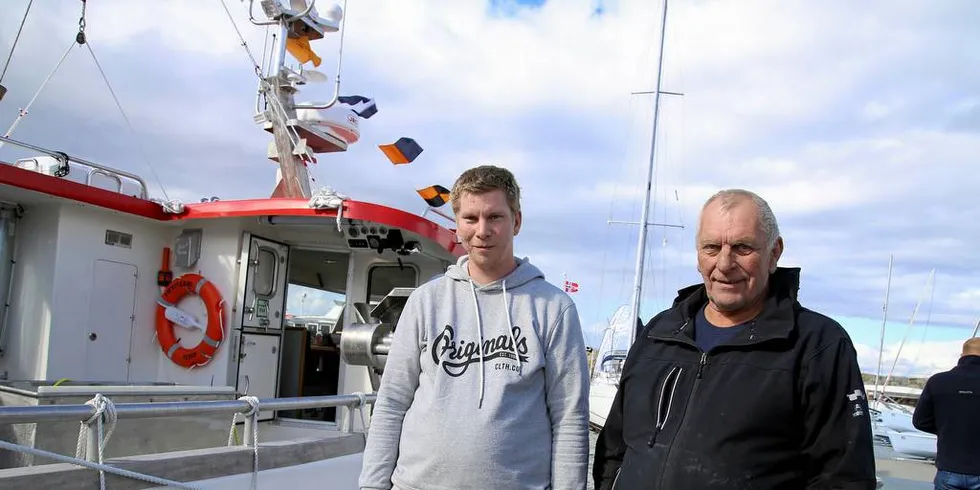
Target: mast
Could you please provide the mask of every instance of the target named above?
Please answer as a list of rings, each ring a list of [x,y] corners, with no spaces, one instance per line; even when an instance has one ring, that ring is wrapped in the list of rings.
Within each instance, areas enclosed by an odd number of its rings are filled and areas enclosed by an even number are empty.
[[[664,0],[661,16],[661,28],[654,97],[654,107],[649,162],[646,179],[646,185],[643,204],[637,252],[631,310],[631,323],[639,319],[643,272],[646,252],[646,246],[652,183],[655,160],[655,156],[661,88],[668,0]],[[636,328],[630,328],[630,345],[634,343],[637,333]]]
[[[905,343],[914,324],[916,316],[923,299],[921,296],[913,310],[907,330],[899,346],[899,348],[892,366],[882,385],[882,392],[886,388],[893,374]],[[934,280],[935,268],[933,268],[930,273],[927,283],[927,289],[923,291],[923,297],[931,284],[933,289],[935,285]]]
[[[311,198],[311,192],[309,178],[306,166],[294,153],[294,146],[288,133],[287,119],[296,119],[294,95],[295,89],[287,79],[286,60],[286,54],[289,31],[287,21],[284,17],[279,23],[279,35],[276,39],[274,62],[270,71],[270,75],[266,80],[273,93],[266,95],[275,101],[283,111],[283,117],[272,117],[272,123],[275,148],[282,179],[281,186],[283,197],[296,198]]]
[[[883,306],[883,314],[880,337],[878,364],[875,376],[874,386],[875,388],[875,400],[876,404],[881,398],[881,390],[879,390],[879,380],[881,372],[883,353],[883,348],[885,335],[887,312],[889,300],[890,284],[892,273],[893,259],[893,255],[889,255],[889,259],[887,279],[885,295]]]

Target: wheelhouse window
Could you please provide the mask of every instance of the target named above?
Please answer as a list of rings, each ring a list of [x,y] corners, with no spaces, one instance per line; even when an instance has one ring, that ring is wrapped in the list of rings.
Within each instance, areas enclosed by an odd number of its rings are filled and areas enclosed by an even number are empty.
[[[372,267],[369,271],[368,280],[368,300],[370,304],[376,304],[389,294],[393,288],[402,287],[416,287],[418,278],[418,272],[413,266],[407,265],[402,266],[394,265],[389,265]]]

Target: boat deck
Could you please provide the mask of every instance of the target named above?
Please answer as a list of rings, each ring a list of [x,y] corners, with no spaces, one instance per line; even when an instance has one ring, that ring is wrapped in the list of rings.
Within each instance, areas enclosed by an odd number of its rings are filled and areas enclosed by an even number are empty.
[[[264,471],[259,478],[259,488],[288,488],[292,490],[319,489],[324,487],[323,475],[330,475],[330,488],[356,490],[363,455],[359,453],[317,462]],[[878,474],[884,482],[883,488],[889,490],[931,490],[935,469],[932,462],[902,457],[885,444],[878,444],[875,448]],[[250,473],[235,476],[218,478],[196,482],[199,487],[209,490],[226,490],[246,488],[251,478]],[[308,430],[301,427],[277,424],[272,426],[260,426],[260,440],[270,440],[262,435],[264,428],[266,434],[274,439],[295,437],[300,434],[309,434]],[[591,478],[591,462],[597,435],[593,431],[590,435],[590,464],[588,489],[593,490]]]

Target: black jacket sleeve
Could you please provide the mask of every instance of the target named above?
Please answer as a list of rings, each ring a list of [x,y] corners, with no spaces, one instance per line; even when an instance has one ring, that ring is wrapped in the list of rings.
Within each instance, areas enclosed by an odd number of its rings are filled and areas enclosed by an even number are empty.
[[[605,423],[597,438],[593,467],[594,489],[599,490],[610,490],[622,464],[626,448],[622,432],[623,428],[622,417],[623,410],[622,406],[623,392],[621,383],[613,402]]]
[[[802,451],[807,461],[807,489],[874,489],[876,484],[875,464],[871,423],[864,385],[856,358],[856,353],[849,339],[843,337],[820,348],[803,367],[802,406],[804,413],[804,433]]]
[[[657,323],[669,310],[664,310],[655,316],[637,333],[635,342],[631,345],[621,373],[621,381],[606,421],[597,439],[593,464],[593,470],[594,489],[599,490],[608,490],[612,488],[626,452],[626,445],[623,436],[623,395],[628,371],[644,342],[643,340]]]
[[[912,422],[914,427],[919,430],[937,435],[938,431],[936,424],[934,407],[929,382],[927,381],[917,402],[913,414]]]

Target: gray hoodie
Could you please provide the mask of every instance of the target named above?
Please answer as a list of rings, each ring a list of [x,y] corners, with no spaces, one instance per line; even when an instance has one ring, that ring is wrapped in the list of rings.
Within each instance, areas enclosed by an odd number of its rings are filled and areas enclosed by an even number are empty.
[[[398,323],[375,406],[363,458],[359,487],[368,489],[431,490],[488,489],[581,490],[586,488],[588,453],[588,375],[584,340],[576,307],[567,294],[545,281],[542,273],[524,258],[509,276],[480,287],[469,278],[465,255],[443,275],[419,287],[409,298]]]

